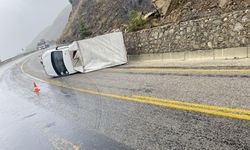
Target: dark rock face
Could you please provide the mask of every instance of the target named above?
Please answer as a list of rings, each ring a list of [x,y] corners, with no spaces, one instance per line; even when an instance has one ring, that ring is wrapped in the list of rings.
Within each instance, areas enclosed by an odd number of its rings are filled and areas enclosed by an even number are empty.
[[[124,25],[127,24],[128,16],[128,12],[131,10],[137,10],[146,13],[154,10],[154,6],[152,5],[151,0],[71,0],[73,9],[70,16],[69,21],[61,37],[58,42],[61,43],[69,43],[75,40],[80,40],[79,29],[79,24],[82,20],[86,24],[87,28],[92,32],[92,36],[103,34],[112,31],[112,30],[124,28]]]

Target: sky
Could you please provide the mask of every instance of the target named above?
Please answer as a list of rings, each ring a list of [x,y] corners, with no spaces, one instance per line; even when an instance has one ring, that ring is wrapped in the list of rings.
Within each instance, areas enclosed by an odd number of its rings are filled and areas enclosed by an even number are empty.
[[[24,48],[35,38],[37,34],[41,32],[44,28],[53,23],[54,20],[61,11],[69,4],[68,0],[0,0],[0,59],[3,60],[14,56],[21,53],[23,48]]]

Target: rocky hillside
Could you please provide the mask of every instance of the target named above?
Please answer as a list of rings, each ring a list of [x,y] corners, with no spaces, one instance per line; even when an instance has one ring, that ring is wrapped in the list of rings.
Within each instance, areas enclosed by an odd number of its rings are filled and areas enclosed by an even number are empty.
[[[160,11],[161,15],[160,22],[161,24],[165,24],[171,22],[175,22],[182,21],[191,20],[208,16],[212,16],[234,11],[241,10],[249,8],[250,4],[250,0],[153,0],[153,2],[158,10]]]
[[[80,39],[79,30],[79,26],[81,21],[85,23],[87,28],[89,29],[92,35],[96,35],[101,34],[112,31],[112,30],[121,28],[127,23],[128,17],[128,12],[132,10],[136,10],[145,12],[149,12],[154,10],[153,3],[152,5],[151,0],[71,0],[72,2],[73,9],[70,15],[69,21],[58,43],[68,43],[74,40]]]
[[[70,0],[71,4],[72,2],[73,9],[70,15],[69,21],[64,29],[63,33],[57,43],[69,43],[75,40],[81,39],[80,32],[80,26],[82,22],[91,34],[91,36],[102,34],[116,30],[125,30],[128,23],[128,15],[130,11],[135,10],[142,13],[147,20],[147,25],[146,23],[145,28],[149,28],[166,24],[170,23],[196,19],[204,17],[213,15],[217,15],[228,12],[246,9],[250,8],[250,0]]]

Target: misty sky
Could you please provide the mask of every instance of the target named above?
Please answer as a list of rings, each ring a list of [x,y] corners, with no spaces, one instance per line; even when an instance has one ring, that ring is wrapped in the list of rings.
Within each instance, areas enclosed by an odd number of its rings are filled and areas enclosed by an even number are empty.
[[[0,59],[3,60],[21,53],[22,48],[25,48],[39,32],[43,30],[46,26],[50,25],[61,11],[69,4],[68,0],[0,0]]]

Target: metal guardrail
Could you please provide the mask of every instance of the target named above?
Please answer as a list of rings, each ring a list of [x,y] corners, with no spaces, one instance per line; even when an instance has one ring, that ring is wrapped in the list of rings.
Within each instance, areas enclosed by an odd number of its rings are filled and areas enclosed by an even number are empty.
[[[40,50],[35,50],[28,52],[20,54],[11,58],[5,60],[1,62],[0,61],[0,66],[1,66],[7,63],[15,60],[22,57],[30,54],[38,51],[42,51],[57,48],[55,47],[60,47],[58,48],[65,46],[69,46],[66,44],[61,44],[59,45],[55,45],[50,47],[46,49]]]
[[[20,54],[11,58],[5,60],[1,62],[0,61],[0,66],[1,66],[7,63],[15,60],[24,56],[28,55],[32,53],[37,52],[37,50],[36,50],[34,51],[33,51],[25,53]]]

